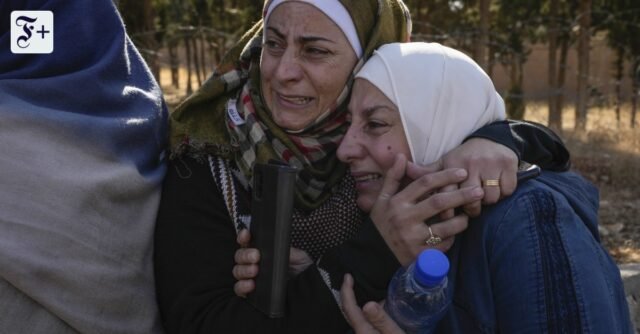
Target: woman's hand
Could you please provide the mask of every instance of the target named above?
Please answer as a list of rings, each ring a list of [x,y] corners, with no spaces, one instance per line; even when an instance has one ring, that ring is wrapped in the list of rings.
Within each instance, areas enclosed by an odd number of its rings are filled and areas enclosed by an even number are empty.
[[[313,261],[309,255],[305,251],[292,247],[290,248],[289,265],[289,272],[290,276],[295,276],[306,270],[309,266],[313,264]]]
[[[464,169],[449,169],[424,175],[413,181],[402,190],[397,192],[404,176],[407,159],[402,155],[398,155],[393,167],[387,172],[382,189],[370,214],[372,220],[383,238],[400,263],[405,266],[411,263],[423,249],[430,247],[434,247],[444,251],[448,250],[453,243],[454,236],[466,229],[468,220],[467,215],[458,215],[441,221],[429,227],[425,222],[443,212],[481,199],[484,194],[482,188],[478,187],[462,188],[447,192],[433,193],[446,186],[463,182],[468,175]],[[425,243],[431,236],[441,238],[440,242],[429,244]]]
[[[381,305],[375,302],[368,302],[362,309],[358,306],[353,289],[353,279],[350,274],[346,274],[341,289],[341,295],[342,307],[348,321],[356,334],[402,334],[404,333],[397,324],[384,310]]]
[[[237,250],[234,257],[236,264],[232,271],[234,277],[237,281],[234,285],[234,291],[239,297],[244,297],[255,289],[255,283],[254,279],[257,275],[259,270],[258,263],[260,259],[260,253],[258,249],[253,248],[249,248],[250,236],[248,229],[242,229],[237,236],[237,241],[241,248]]]
[[[260,259],[260,253],[258,249],[253,248],[249,248],[250,237],[250,233],[246,228],[238,233],[237,241],[241,248],[237,250],[234,257],[236,264],[233,269],[233,276],[238,280],[234,285],[234,291],[239,297],[244,297],[255,289],[255,282],[254,280],[258,273],[259,269],[258,263]],[[297,275],[308,268],[314,262],[311,258],[305,251],[291,247],[289,259],[289,274],[293,276]]]
[[[466,204],[463,209],[469,216],[475,217],[481,214],[481,204],[495,204],[499,199],[511,195],[516,188],[517,184],[518,157],[512,150],[505,146],[483,138],[472,138],[448,153],[435,163],[422,168],[415,165],[409,167],[407,173],[409,177],[416,178],[435,169],[452,168],[465,168],[468,172],[468,178],[459,184],[459,188],[478,187],[483,187],[485,195],[482,199]],[[443,192],[455,190],[456,185],[451,185],[439,190]],[[483,184],[488,180],[498,180],[498,184],[490,185]],[[452,217],[452,211],[448,211],[442,218]]]

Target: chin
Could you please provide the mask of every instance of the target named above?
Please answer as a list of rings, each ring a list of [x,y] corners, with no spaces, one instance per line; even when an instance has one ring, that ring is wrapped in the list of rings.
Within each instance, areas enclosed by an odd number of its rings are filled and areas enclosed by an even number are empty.
[[[293,115],[293,117],[274,117],[274,122],[281,128],[292,131],[298,131],[304,129],[307,125],[311,123],[311,121],[307,122],[300,122],[299,115]],[[290,118],[295,118],[293,119]]]

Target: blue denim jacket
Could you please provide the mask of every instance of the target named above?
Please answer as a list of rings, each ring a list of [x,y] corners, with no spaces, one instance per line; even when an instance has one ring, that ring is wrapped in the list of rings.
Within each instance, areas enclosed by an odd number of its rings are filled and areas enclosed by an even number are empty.
[[[449,253],[451,264],[449,283],[454,285],[452,307],[438,326],[438,333],[632,333],[631,324],[621,278],[617,267],[600,243],[597,228],[598,190],[578,175],[569,172],[563,173],[544,172],[540,177],[521,184],[513,195],[493,206],[485,208],[482,216],[469,222],[469,228],[459,236]]]

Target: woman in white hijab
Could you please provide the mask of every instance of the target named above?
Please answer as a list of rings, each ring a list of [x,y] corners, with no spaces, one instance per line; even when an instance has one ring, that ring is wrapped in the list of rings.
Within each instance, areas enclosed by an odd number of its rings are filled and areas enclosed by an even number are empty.
[[[597,229],[598,190],[578,175],[569,172],[557,173],[544,171],[539,177],[522,183],[511,197],[483,210],[481,216],[470,221],[467,230],[459,235],[447,255],[452,263],[448,281],[455,285],[453,303],[436,331],[450,333],[489,332],[609,332],[624,333],[632,331],[621,279],[615,264],[600,244]],[[351,125],[338,150],[339,159],[350,164],[351,172],[358,181],[358,204],[363,210],[371,211],[372,220],[392,222],[385,229],[402,229],[402,208],[397,208],[390,199],[397,196],[414,196],[412,186],[397,192],[406,162],[403,155],[420,164],[429,164],[460,144],[471,132],[488,123],[505,117],[504,104],[487,75],[468,57],[460,52],[435,43],[386,44],[377,51],[356,76],[350,105]],[[346,277],[342,292],[343,308],[356,332],[400,332],[375,303],[365,306],[366,318],[355,302],[352,278]],[[437,222],[432,230],[426,225],[419,231],[427,240],[424,247],[436,240]],[[375,220],[380,215],[399,218],[395,220]],[[496,185],[487,179],[486,186]]]

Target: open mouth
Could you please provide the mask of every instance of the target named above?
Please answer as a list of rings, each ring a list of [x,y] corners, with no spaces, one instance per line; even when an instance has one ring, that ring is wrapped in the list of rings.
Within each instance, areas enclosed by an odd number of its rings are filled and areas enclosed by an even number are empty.
[[[313,99],[313,98],[308,97],[294,96],[287,96],[278,94],[279,99],[284,103],[298,106],[302,106],[307,104],[314,100]]]
[[[372,180],[377,180],[381,178],[381,175],[379,174],[369,174],[365,175],[355,177],[354,175],[355,182],[364,182]]]

